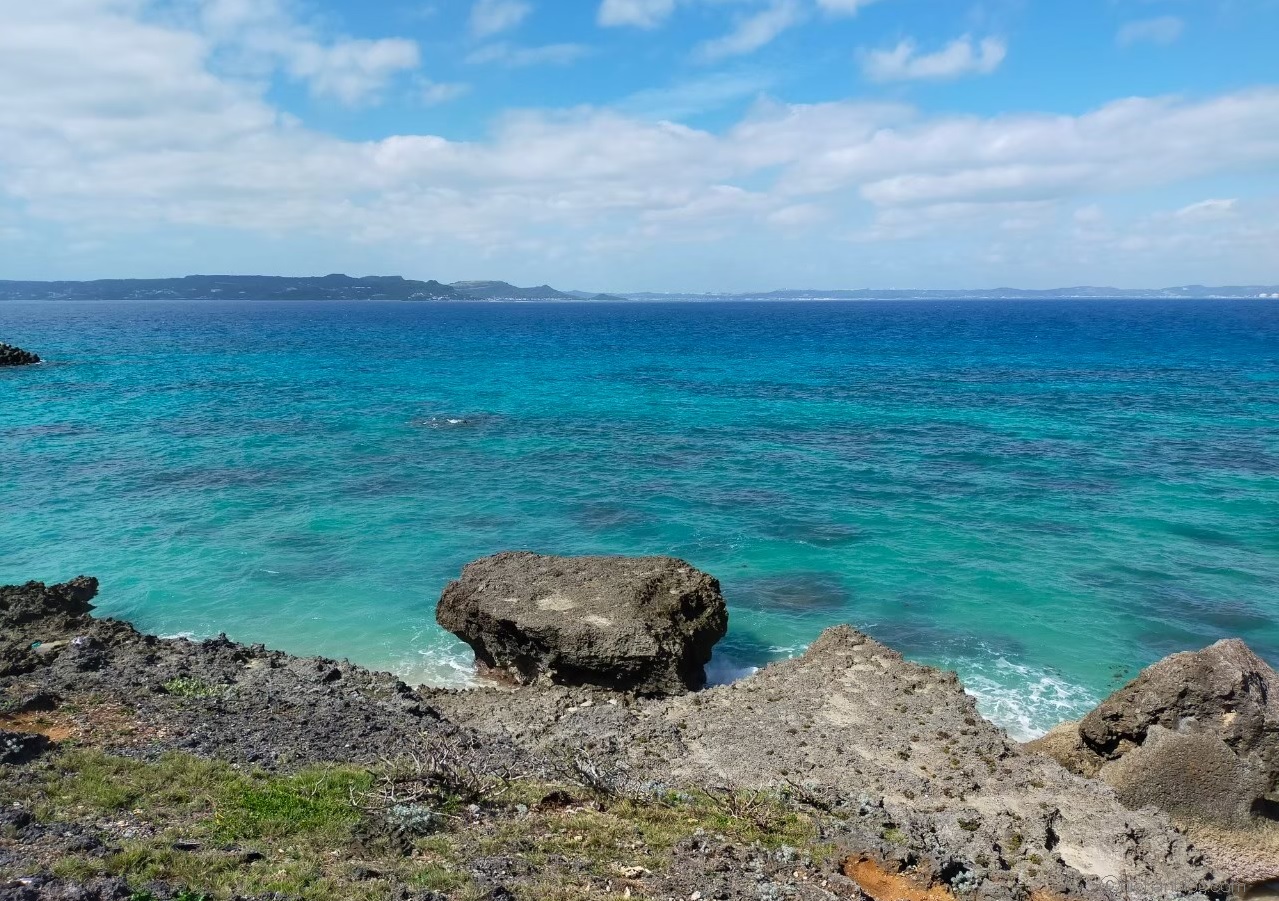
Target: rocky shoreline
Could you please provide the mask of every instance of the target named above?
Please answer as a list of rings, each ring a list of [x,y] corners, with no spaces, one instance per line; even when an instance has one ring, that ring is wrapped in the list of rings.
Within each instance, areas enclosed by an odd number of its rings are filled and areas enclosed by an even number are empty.
[[[226,640],[160,639],[91,615],[95,580],[0,587],[0,899],[295,898],[491,898],[871,899],[879,901],[1227,898],[1279,873],[1274,796],[1279,750],[1279,678],[1237,642],[1168,659],[1116,694],[1084,722],[1025,747],[982,718],[955,675],[915,664],[849,626],[828,630],[802,655],[729,685],[694,691],[710,645],[723,631],[718,583],[680,560],[503,556],[475,563],[445,593],[438,612],[506,682],[466,691],[420,688],[340,661],[295,657]],[[594,649],[609,666],[583,666]],[[1233,789],[1226,801],[1219,787],[1223,772]]]

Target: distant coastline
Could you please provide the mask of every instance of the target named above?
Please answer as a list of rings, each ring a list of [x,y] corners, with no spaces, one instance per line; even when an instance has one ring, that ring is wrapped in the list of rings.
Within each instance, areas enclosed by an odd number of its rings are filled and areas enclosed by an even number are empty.
[[[244,275],[198,275],[159,279],[108,279],[85,281],[34,281],[0,280],[0,300],[379,300],[447,302],[468,301],[569,301],[573,302],[694,301],[960,300],[1111,299],[1250,299],[1279,300],[1279,285],[1227,286],[1212,287],[1199,285],[1131,289],[1085,286],[1045,289],[994,288],[980,289],[788,289],[757,292],[697,293],[665,292],[613,293],[557,289],[548,285],[521,287],[502,281],[461,281],[448,284],[433,280],[421,281],[395,276],[353,277],[341,274],[311,277]]]

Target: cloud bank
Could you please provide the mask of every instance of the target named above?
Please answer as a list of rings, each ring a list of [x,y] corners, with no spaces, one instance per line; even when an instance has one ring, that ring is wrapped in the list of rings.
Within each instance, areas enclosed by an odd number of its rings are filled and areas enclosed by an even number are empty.
[[[659,246],[677,256],[698,242],[734,241],[721,252],[743,254],[801,234],[816,268],[865,245],[946,237],[946,254],[968,252],[979,238],[992,262],[1013,235],[1062,265],[1096,254],[1105,233],[1126,253],[1228,259],[1277,259],[1273,207],[1210,199],[1106,233],[1103,221],[1079,222],[1073,211],[1112,197],[1210,178],[1272,171],[1279,162],[1279,88],[1265,87],[1200,98],[1124,98],[1079,115],[941,115],[905,104],[857,101],[804,104],[761,101],[736,122],[713,131],[602,107],[508,112],[480,139],[465,142],[423,132],[356,142],[311,129],[272,105],[255,66],[278,65],[319,91],[365,98],[411,58],[383,45],[299,30],[280,46],[253,35],[256,26],[211,3],[218,26],[148,18],[129,0],[51,0],[39,6],[3,0],[6,27],[0,34],[0,229],[6,242],[20,242],[31,229],[61,228],[73,242],[134,241],[133,236],[208,229],[276,238],[310,236],[345,247],[368,246],[418,259],[424,249],[450,247],[448,258],[481,263],[496,253],[530,267],[571,258],[576,266],[616,272]],[[1003,48],[969,42],[939,63],[910,49],[886,71],[932,72],[997,66]],[[241,33],[254,58],[230,67],[222,57],[229,32]],[[423,100],[440,103],[466,88],[422,81]],[[295,59],[297,41],[322,50],[308,65]]]

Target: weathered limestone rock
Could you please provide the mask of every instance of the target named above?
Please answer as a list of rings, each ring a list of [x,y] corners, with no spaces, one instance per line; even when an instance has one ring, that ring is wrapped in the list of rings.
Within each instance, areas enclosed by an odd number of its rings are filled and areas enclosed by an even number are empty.
[[[1256,882],[1279,876],[1279,675],[1239,640],[1226,640],[1199,652],[1175,654],[1153,665],[1076,724],[1067,724],[1030,746],[1079,774],[1100,776],[1129,808],[1155,807],[1166,811],[1206,848],[1215,849],[1214,859],[1227,862],[1237,879]]]
[[[1215,733],[1240,756],[1256,756],[1260,764],[1274,771],[1279,762],[1279,675],[1239,640],[1223,640],[1202,651],[1175,654],[1147,668],[1135,680],[1113,694],[1080,723],[1080,733],[1087,745],[1104,758],[1114,760],[1144,743],[1149,729],[1156,724],[1175,731],[1194,731]]]
[[[40,665],[41,658],[52,652],[58,652],[68,641],[51,639],[71,627],[93,609],[91,601],[97,593],[98,581],[91,577],[80,576],[66,583],[50,586],[34,581],[21,585],[0,586],[0,678],[28,672]]]
[[[1106,784],[1074,775],[1047,758],[1025,752],[1000,729],[983,719],[956,675],[907,661],[898,653],[845,625],[826,630],[801,657],[775,662],[734,683],[674,697],[610,704],[606,691],[553,685],[522,691],[440,692],[427,697],[452,719],[499,737],[510,737],[543,754],[578,748],[627,786],[725,786],[737,791],[789,792],[839,816],[824,837],[849,856],[843,869],[870,897],[893,901],[912,897],[909,883],[890,874],[908,874],[928,901],[946,901],[947,897],[1001,901],[1120,898],[1118,886],[1131,901],[1192,897],[1220,886],[1213,871],[1163,812],[1125,808]]]
[[[6,343],[0,342],[0,367],[30,365],[41,362],[41,358],[37,355]]]
[[[33,581],[20,585],[0,586],[0,614],[6,626],[18,626],[51,617],[76,617],[88,614],[94,608],[90,602],[97,594],[99,584],[97,578],[80,576],[65,583],[48,586],[41,582]]]
[[[651,696],[678,694],[704,687],[713,646],[727,631],[727,613],[717,580],[681,560],[665,557],[555,557],[517,551],[481,559],[466,566],[460,579],[447,586],[437,606],[437,622],[473,647],[480,667],[525,684],[544,677],[563,685],[593,685]]]

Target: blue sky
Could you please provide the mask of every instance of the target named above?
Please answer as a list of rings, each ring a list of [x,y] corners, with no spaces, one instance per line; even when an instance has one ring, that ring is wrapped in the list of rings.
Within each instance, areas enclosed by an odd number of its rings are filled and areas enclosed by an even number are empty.
[[[1279,0],[459,0],[43,0],[0,0],[0,278],[89,278],[219,272],[398,274],[446,280],[488,278],[605,290],[715,291],[799,287],[940,287],[1279,283]]]

